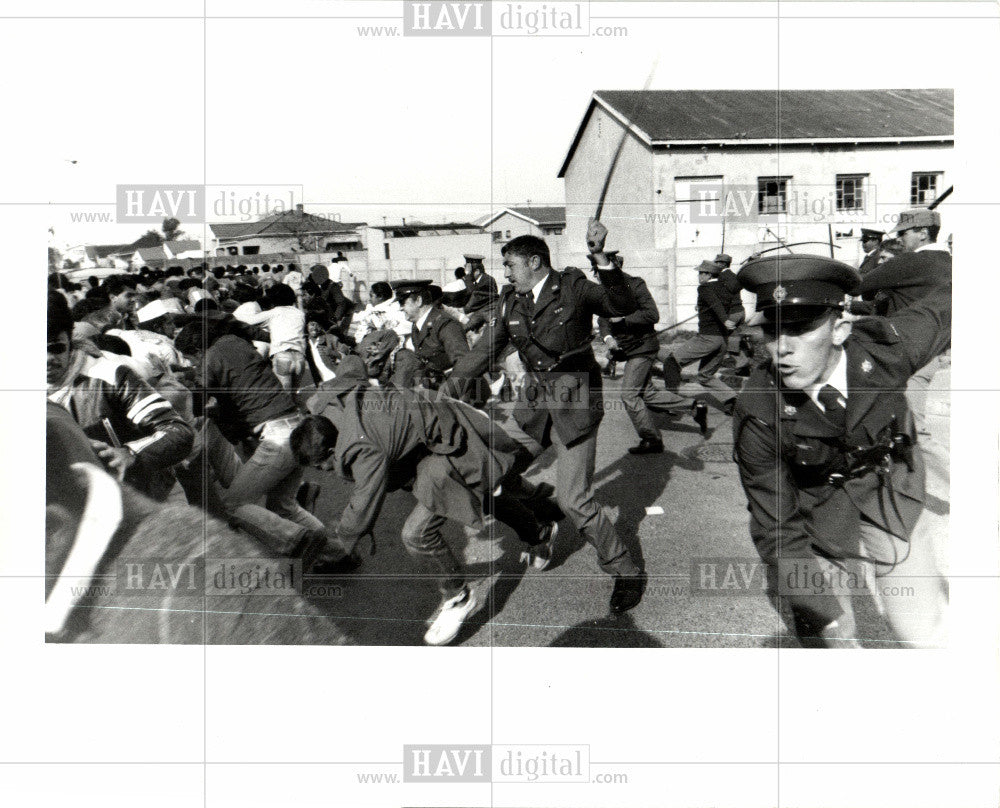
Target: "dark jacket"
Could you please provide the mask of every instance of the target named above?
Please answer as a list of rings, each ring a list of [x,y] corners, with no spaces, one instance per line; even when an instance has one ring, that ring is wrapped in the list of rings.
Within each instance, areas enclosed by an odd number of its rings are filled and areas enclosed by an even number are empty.
[[[725,336],[729,333],[724,324],[729,317],[729,312],[727,306],[730,302],[730,296],[720,281],[709,281],[698,286],[697,303],[699,333],[703,334]]]
[[[718,280],[720,284],[724,305],[727,311],[728,319],[739,325],[746,317],[741,294],[742,288],[735,273],[726,267],[720,274]]]
[[[186,458],[193,446],[194,431],[161,395],[127,367],[113,360],[102,357],[89,344],[80,348],[82,362],[64,388],[49,393],[49,399],[65,408],[89,438],[99,440],[110,445],[113,441],[103,426],[103,419],[108,419],[120,443],[133,449],[136,459],[125,475],[125,481],[140,491],[157,499],[165,499],[175,480],[169,468]]]
[[[874,269],[879,266],[878,261],[881,252],[881,248],[877,248],[871,252],[866,254],[858,269],[859,275],[863,278]]]
[[[849,450],[874,447],[901,433],[916,440],[905,396],[908,377],[939,353],[951,334],[951,286],[941,286],[917,304],[890,318],[866,318],[856,322],[845,344],[847,363],[847,425],[843,436],[804,392],[783,388],[769,364],[756,368],[738,399],[733,423],[737,461],[751,516],[750,533],[759,554],[767,563],[776,563],[778,557],[799,558],[812,556],[817,550],[842,559],[859,553],[861,515],[893,535],[907,539],[921,511],[924,498],[924,473],[919,449],[892,452],[887,477],[870,470],[850,476],[845,482],[832,482],[829,475],[846,470]]]
[[[422,373],[427,386],[434,388],[438,387],[446,374],[460,358],[468,353],[469,347],[461,324],[437,306],[432,306],[421,328],[412,330],[410,337],[416,356],[420,363]]]
[[[644,280],[638,277],[625,274],[625,277],[635,296],[638,305],[638,309],[615,323],[602,316],[598,320],[599,331],[602,339],[610,335],[617,341],[621,354],[626,358],[655,354],[660,349],[654,326],[659,320],[659,310]]]
[[[327,417],[337,426],[338,434],[332,468],[355,483],[350,499],[339,519],[338,536],[350,544],[371,531],[380,512],[385,494],[415,475],[412,494],[429,511],[475,527],[482,523],[482,503],[512,466],[517,444],[501,430],[493,430],[488,416],[463,403],[447,399],[433,399],[424,391],[369,387],[359,368],[341,368],[337,379],[328,383],[307,402],[311,412]]]
[[[903,253],[878,266],[863,277],[858,293],[863,299],[874,303],[874,313],[889,317],[920,299],[939,286],[952,283],[952,255],[943,249]]]
[[[234,335],[226,335],[215,341],[206,353],[204,361],[203,392],[207,397],[215,397],[221,409],[216,420],[225,435],[233,442],[248,436],[256,428],[267,421],[292,414],[297,410],[290,393],[284,389],[272,370],[270,363],[259,354],[250,343]]]
[[[488,307],[495,302],[498,296],[498,288],[495,280],[485,272],[473,282],[468,274],[465,278],[469,296],[463,310],[467,315]]]
[[[504,286],[495,316],[470,352],[456,363],[449,388],[456,389],[458,380],[477,378],[495,365],[509,343],[515,345],[528,372],[523,397],[515,406],[514,419],[525,432],[544,446],[549,444],[549,427],[554,428],[563,442],[568,444],[588,434],[598,426],[603,416],[602,377],[592,347],[594,316],[616,317],[631,314],[637,307],[635,296],[619,266],[598,273],[600,284],[588,280],[581,269],[550,270],[537,302],[515,294],[513,286]]]

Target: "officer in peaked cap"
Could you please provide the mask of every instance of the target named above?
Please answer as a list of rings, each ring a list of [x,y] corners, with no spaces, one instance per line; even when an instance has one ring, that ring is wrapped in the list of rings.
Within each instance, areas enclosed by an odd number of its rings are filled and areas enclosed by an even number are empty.
[[[468,317],[465,326],[465,330],[470,331],[477,330],[491,318],[491,310],[497,301],[499,293],[496,282],[490,275],[486,274],[484,264],[484,256],[477,254],[464,254],[466,273],[464,277],[469,295],[463,310]]]
[[[858,273],[848,265],[833,259],[810,255],[778,255],[764,257],[750,261],[741,269],[737,277],[742,287],[757,295],[756,310],[767,320],[773,322],[780,319],[786,322],[809,320],[826,310],[833,308],[843,308],[846,296],[854,293],[860,283]]]
[[[732,261],[732,257],[724,253],[720,253],[712,260],[717,264],[724,269],[731,267]]]
[[[866,228],[861,228],[861,245],[865,253],[865,257],[862,261],[858,268],[859,274],[863,277],[878,265],[881,244],[884,235],[883,231]]]
[[[700,275],[697,295],[698,333],[681,343],[675,343],[661,346],[656,357],[662,362],[665,387],[670,393],[679,394],[682,369],[695,362],[699,363],[698,379],[701,385],[716,392],[725,413],[731,412],[736,396],[735,391],[715,376],[726,356],[728,338],[737,325],[729,318],[729,311],[734,305],[732,300],[734,293],[718,280],[724,268],[714,261],[703,261],[693,269]],[[696,400],[695,416],[703,435],[707,433],[707,405]],[[734,295],[739,298],[738,290]]]
[[[897,639],[910,646],[940,645],[947,590],[935,564],[933,520],[924,514],[924,470],[904,392],[909,376],[938,353],[950,337],[950,286],[939,288],[893,318],[864,318],[852,321],[843,316],[845,295],[855,293],[860,279],[852,267],[830,258],[810,255],[780,255],[751,260],[739,273],[740,284],[756,295],[770,361],[756,367],[737,401],[734,422],[735,454],[749,507],[751,539],[769,569],[770,595],[789,607],[796,633],[805,646],[857,647],[859,642],[844,575],[862,576],[852,580],[882,579],[881,592],[886,618]],[[822,581],[821,587],[797,587],[805,579]],[[906,591],[907,597],[886,594]]]
[[[397,282],[392,285],[397,299],[407,320],[413,325],[403,349],[396,353],[393,380],[400,387],[423,386],[437,390],[458,359],[468,353],[469,347],[461,324],[437,305],[441,297],[441,288],[428,280],[407,280]]]

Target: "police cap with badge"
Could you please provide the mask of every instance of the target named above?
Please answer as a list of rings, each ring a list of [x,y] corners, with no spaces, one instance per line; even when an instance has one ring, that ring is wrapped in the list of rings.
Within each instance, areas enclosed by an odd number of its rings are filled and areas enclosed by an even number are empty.
[[[442,297],[442,292],[441,287],[434,285],[430,279],[409,279],[405,280],[395,281],[390,284],[396,299],[401,305],[410,295],[419,294],[424,291],[429,291],[432,302],[436,302]]]
[[[757,295],[756,309],[759,316],[770,322],[802,322],[814,319],[827,309],[844,307],[845,297],[855,293],[860,282],[860,277],[855,269],[844,263],[828,257],[804,254],[782,254],[751,259],[736,275],[742,287]],[[760,324],[760,317],[755,317],[756,324]]]

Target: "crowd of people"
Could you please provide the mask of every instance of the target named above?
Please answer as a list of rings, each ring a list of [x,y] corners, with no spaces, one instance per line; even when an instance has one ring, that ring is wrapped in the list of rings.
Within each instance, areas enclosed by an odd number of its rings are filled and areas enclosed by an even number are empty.
[[[727,254],[698,265],[698,331],[687,340],[667,342],[655,328],[660,314],[648,288],[605,243],[608,229],[592,220],[586,233],[591,276],[579,268],[554,269],[544,239],[522,235],[503,246],[504,289],[485,272],[483,256],[470,255],[444,288],[417,278],[345,293],[335,265],[255,267],[142,269],[76,287],[50,274],[47,379],[49,401],[70,414],[109,473],[152,500],[164,502],[180,487],[187,502],[254,539],[274,556],[295,559],[315,575],[348,575],[364,563],[359,548],[371,537],[387,492],[404,488],[415,504],[397,533],[410,556],[430,569],[442,598],[424,639],[431,646],[451,643],[480,602],[442,531],[448,519],[477,530],[488,516],[510,527],[522,543],[521,562],[539,572],[553,562],[564,517],[594,548],[599,564],[614,579],[609,609],[617,615],[641,603],[648,573],[622,540],[593,487],[598,430],[604,414],[601,369],[594,354],[595,327],[612,361],[624,361],[620,395],[640,441],[627,451],[640,455],[664,452],[663,436],[649,412],[689,413],[707,433],[708,405],[682,385],[681,369],[698,362],[698,384],[734,422],[734,455],[748,502],[751,539],[771,575],[769,593],[802,644],[841,647],[858,644],[850,604],[843,592],[799,593],[781,588],[788,565],[822,571],[828,580],[855,564],[872,580],[920,579],[917,601],[875,598],[900,642],[913,645],[941,644],[946,596],[938,536],[925,518],[924,456],[942,443],[926,419],[926,388],[947,371],[950,342],[951,256],[936,246],[940,214],[922,208],[902,215],[891,245],[867,237],[864,274],[834,259],[782,253],[750,256],[736,272]],[[319,486],[303,480],[310,465],[354,482],[335,525],[314,515]],[[533,483],[524,475],[550,447],[555,453],[555,486]],[[756,294],[756,315],[747,321],[741,291]],[[728,384],[716,375],[728,356],[736,363]],[[740,391],[729,383],[747,375]]]

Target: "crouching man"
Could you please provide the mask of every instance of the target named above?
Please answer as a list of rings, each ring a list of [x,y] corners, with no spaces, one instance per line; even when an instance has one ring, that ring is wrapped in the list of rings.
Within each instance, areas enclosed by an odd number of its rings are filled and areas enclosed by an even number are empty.
[[[443,601],[439,612],[423,640],[430,645],[446,645],[457,636],[464,621],[479,605],[475,592],[467,585],[461,565],[441,535],[446,519],[479,528],[485,511],[512,527],[529,548],[530,565],[539,570],[548,566],[557,529],[555,521],[540,524],[535,514],[560,515],[553,502],[527,502],[502,491],[519,444],[500,430],[492,430],[488,416],[459,401],[432,398],[423,391],[370,388],[361,368],[346,369],[353,356],[340,365],[336,381],[309,400],[310,415],[291,433],[291,446],[299,463],[334,471],[356,483],[336,529],[340,541],[350,548],[372,531],[387,492],[410,484],[417,502],[402,527],[401,536],[408,553],[429,564],[435,573]],[[533,488],[520,478],[510,485],[520,491]]]
[[[757,367],[737,400],[734,422],[735,454],[751,517],[750,530],[756,549],[769,568],[772,597],[789,608],[799,640],[811,647],[859,647],[850,597],[860,591],[873,596],[899,641],[912,648],[942,645],[947,590],[934,562],[934,543],[924,520],[924,470],[905,393],[907,379],[950,341],[950,283],[890,318],[847,319],[843,313],[844,296],[854,293],[860,281],[855,269],[830,258],[789,254],[750,261],[738,274],[741,285],[756,294],[770,362]]]

